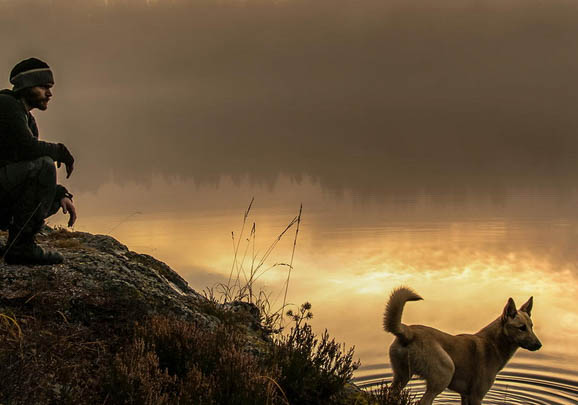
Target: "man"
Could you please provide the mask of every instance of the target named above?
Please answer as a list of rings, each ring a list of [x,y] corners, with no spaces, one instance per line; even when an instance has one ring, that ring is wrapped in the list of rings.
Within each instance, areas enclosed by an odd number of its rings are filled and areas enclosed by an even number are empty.
[[[9,234],[6,245],[0,252],[7,264],[19,264],[48,265],[62,263],[64,257],[56,251],[45,250],[36,244],[35,236],[44,224],[44,219],[54,214],[61,208],[70,215],[68,225],[72,226],[76,219],[76,213],[71,194],[62,186],[56,184],[56,169],[54,163],[65,163],[67,178],[71,175],[74,165],[74,159],[64,144],[44,142],[38,139],[38,130],[35,120],[30,111],[34,109],[46,110],[51,97],[54,83],[53,73],[45,62],[35,58],[30,58],[20,62],[11,70],[10,79],[14,89],[0,91],[0,229],[7,230]]]

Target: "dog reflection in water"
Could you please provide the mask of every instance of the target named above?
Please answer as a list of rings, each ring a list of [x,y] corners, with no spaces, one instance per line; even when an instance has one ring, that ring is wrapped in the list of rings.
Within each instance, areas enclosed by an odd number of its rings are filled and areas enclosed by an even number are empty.
[[[519,347],[532,351],[538,350],[542,345],[534,333],[531,317],[533,302],[532,297],[517,310],[513,298],[509,298],[501,315],[495,320],[475,334],[450,335],[434,328],[420,325],[406,325],[400,322],[405,302],[422,300],[422,298],[409,288],[401,287],[393,291],[386,306],[383,322],[384,329],[397,337],[388,349],[394,376],[392,390],[401,391],[414,374],[426,379],[426,390],[418,405],[431,405],[433,401],[444,389],[448,388],[461,394],[461,405],[480,405],[484,397],[494,382],[496,375],[506,364]]]

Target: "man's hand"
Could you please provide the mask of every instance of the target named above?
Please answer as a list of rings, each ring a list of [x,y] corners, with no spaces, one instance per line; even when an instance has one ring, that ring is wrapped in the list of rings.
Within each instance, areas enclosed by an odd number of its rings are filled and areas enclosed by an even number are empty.
[[[57,165],[60,169],[61,163],[64,163],[66,168],[67,176],[66,178],[69,178],[73,171],[74,167],[74,159],[73,157],[65,145],[61,143],[59,143],[60,151],[60,155],[61,155],[58,161]]]
[[[67,197],[65,197],[60,200],[60,204],[62,208],[64,214],[65,214],[69,213],[70,217],[68,223],[68,227],[72,227],[74,224],[77,218],[76,211],[76,209],[71,199]]]

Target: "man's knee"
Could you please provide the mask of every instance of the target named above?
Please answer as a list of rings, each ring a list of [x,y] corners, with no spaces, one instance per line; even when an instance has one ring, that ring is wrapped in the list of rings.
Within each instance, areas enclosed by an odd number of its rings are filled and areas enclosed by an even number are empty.
[[[51,186],[56,184],[56,170],[53,159],[47,156],[44,156],[33,160],[23,161],[9,164],[0,169],[0,184],[6,193],[11,193],[15,192],[22,193],[22,187],[27,188],[32,181],[42,185]]]
[[[46,169],[54,169],[54,161],[51,157],[47,156],[42,156],[44,157],[37,158],[35,161],[36,163],[37,161],[41,168]]]
[[[51,157],[47,156],[43,156],[33,161],[34,165],[38,165],[38,176],[40,181],[45,185],[49,185],[56,184],[56,170],[55,166],[54,161]]]

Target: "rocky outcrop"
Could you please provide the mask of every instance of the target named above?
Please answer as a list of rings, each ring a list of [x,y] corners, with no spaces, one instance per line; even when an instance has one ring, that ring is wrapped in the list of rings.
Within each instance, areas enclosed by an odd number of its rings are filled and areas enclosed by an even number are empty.
[[[20,306],[35,307],[39,310],[49,307],[67,319],[80,321],[135,320],[156,315],[169,316],[210,326],[220,320],[206,310],[207,299],[189,287],[186,281],[165,264],[148,255],[135,253],[110,236],[45,228],[37,238],[40,245],[52,249],[57,249],[66,257],[63,264],[48,266],[29,266],[0,264],[0,309]],[[258,322],[260,312],[243,304],[244,312]],[[0,243],[5,243],[6,235],[0,233]]]

